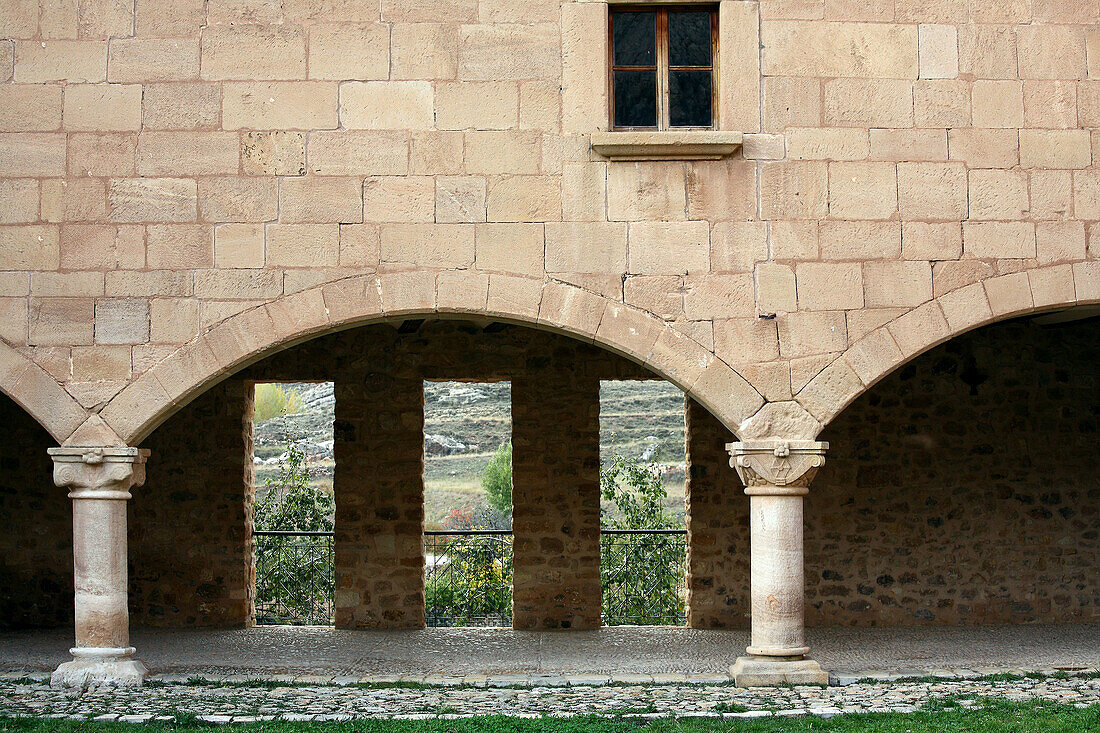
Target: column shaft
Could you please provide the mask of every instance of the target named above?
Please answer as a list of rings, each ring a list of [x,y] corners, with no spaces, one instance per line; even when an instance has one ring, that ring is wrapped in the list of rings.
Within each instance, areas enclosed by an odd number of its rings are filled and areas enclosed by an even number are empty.
[[[798,495],[751,495],[750,501],[751,545],[751,646],[746,650],[753,655],[796,657],[808,653],[809,648],[804,645],[803,497]]]

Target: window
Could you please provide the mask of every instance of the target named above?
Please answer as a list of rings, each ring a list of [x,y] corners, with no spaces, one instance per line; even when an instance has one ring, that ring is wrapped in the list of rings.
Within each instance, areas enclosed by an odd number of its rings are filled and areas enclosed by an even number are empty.
[[[716,116],[715,108],[717,36],[717,10],[713,7],[695,5],[614,9],[610,16],[611,84],[611,116],[615,130],[646,129],[664,130],[678,128],[713,129]]]

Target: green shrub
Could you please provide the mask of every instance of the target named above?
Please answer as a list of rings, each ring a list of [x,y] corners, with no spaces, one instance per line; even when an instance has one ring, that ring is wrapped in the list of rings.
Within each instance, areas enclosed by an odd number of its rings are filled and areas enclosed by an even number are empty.
[[[301,411],[303,407],[302,399],[298,392],[286,389],[282,385],[271,383],[256,384],[254,398],[254,422],[262,422],[280,416],[295,414]]]
[[[500,445],[484,470],[482,477],[482,485],[486,493],[489,503],[500,512],[510,515],[512,508],[512,444],[510,441]]]

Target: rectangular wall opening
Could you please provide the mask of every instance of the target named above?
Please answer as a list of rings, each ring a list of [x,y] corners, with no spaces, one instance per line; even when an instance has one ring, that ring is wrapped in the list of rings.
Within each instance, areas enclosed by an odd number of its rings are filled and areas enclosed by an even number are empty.
[[[510,626],[512,622],[512,561],[511,382],[478,382],[426,381],[424,394],[425,468],[425,589],[426,625],[431,626]]]
[[[333,490],[334,460],[333,452],[334,394],[333,383],[256,383],[253,416],[253,464],[255,493],[252,520],[256,625],[334,625],[334,592],[335,566],[333,536],[335,509]]]
[[[685,400],[683,391],[665,380],[600,382],[601,557],[602,616],[604,625],[685,625],[686,603]]]

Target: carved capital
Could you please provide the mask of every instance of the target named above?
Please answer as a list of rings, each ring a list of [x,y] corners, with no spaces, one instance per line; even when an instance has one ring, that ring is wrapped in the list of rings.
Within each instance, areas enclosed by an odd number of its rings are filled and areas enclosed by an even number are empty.
[[[828,443],[815,441],[770,439],[764,440],[728,443],[726,447],[731,456],[730,465],[736,469],[746,488],[746,494],[773,494],[804,495],[817,472],[824,464]]]
[[[125,500],[131,498],[130,488],[143,485],[145,478],[145,464],[149,454],[149,450],[126,447],[95,446],[74,446],[48,449],[54,464],[53,478],[57,486],[70,489],[69,497],[75,499],[102,499]]]

